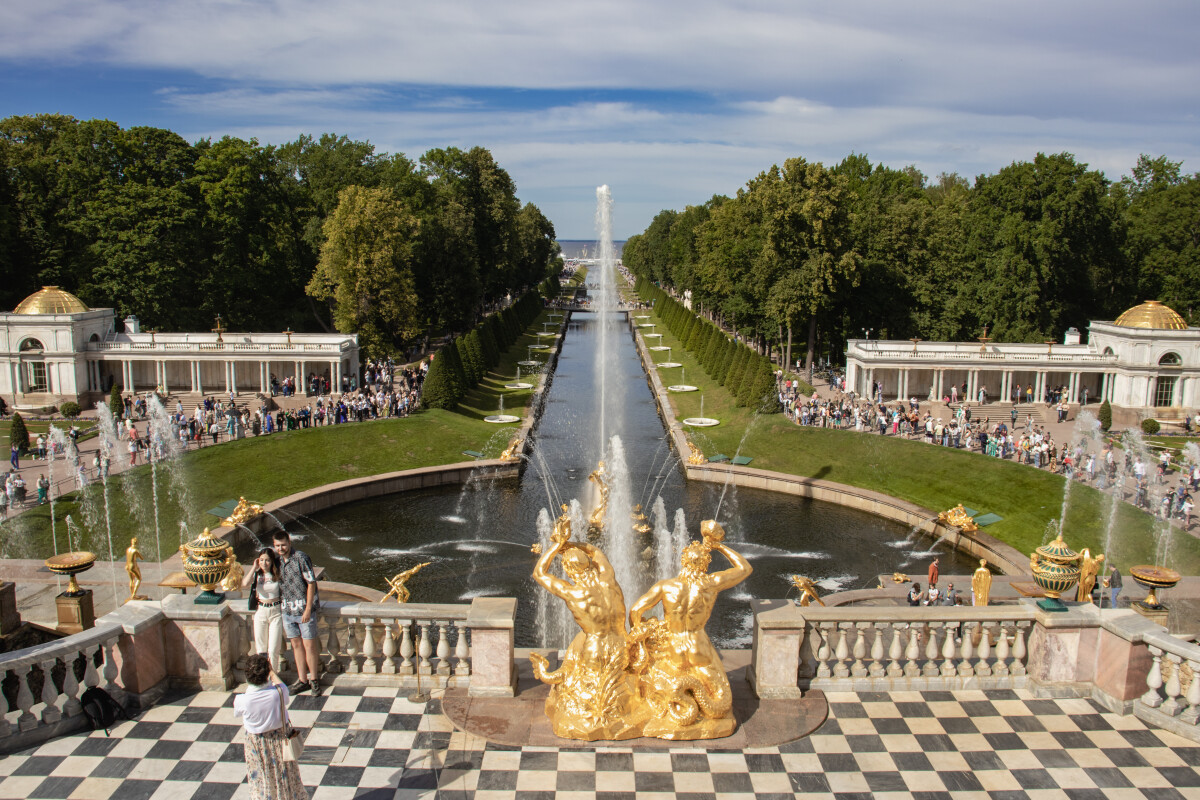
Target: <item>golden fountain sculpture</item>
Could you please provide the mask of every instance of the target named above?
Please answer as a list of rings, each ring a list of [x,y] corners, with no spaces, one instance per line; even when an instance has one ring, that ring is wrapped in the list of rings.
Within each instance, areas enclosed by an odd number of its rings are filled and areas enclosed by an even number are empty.
[[[712,519],[701,523],[702,539],[685,547],[680,574],[655,584],[629,608],[627,629],[624,596],[605,554],[592,544],[571,541],[571,522],[565,505],[551,536],[551,545],[540,554],[532,576],[539,585],[564,601],[581,630],[572,641],[558,670],[549,672],[547,659],[537,652],[530,656],[536,678],[552,686],[544,708],[557,736],[588,741],[629,739],[647,736],[679,741],[728,737],[735,729],[730,685],[719,656],[704,630],[718,593],[741,583],[752,571],[748,561],[723,543],[724,530]],[[731,563],[731,568],[709,574],[711,552],[717,551]],[[561,555],[565,581],[549,573],[554,559]],[[643,616],[661,603],[663,620]]]
[[[607,509],[610,490],[607,473],[605,467],[605,462],[601,459],[596,470],[589,474],[589,480],[596,484],[599,494],[599,502],[592,511],[589,520],[589,532],[596,536],[604,530],[604,519]]]
[[[647,516],[643,513],[641,504],[636,504],[633,509],[631,515],[632,529],[639,534],[646,534],[651,532],[652,528],[648,523]]]
[[[979,528],[967,512],[961,503],[955,507],[944,512],[938,513],[938,521],[950,525],[958,527],[964,532],[974,532],[979,530]]]
[[[126,569],[129,579],[129,587],[130,595],[125,602],[148,600],[147,596],[139,594],[142,577],[141,571],[137,561],[145,559],[138,547],[138,537],[133,537],[126,551]]]
[[[390,589],[389,591],[380,602],[385,602],[390,597],[395,597],[398,604],[403,604],[407,603],[411,596],[410,592],[405,583],[431,562],[424,562],[399,573],[392,578],[386,579]]]
[[[818,605],[825,606],[824,602],[820,599],[818,591],[813,580],[805,576],[797,575],[793,575],[791,579],[794,587],[798,589],[801,594],[797,604],[802,607],[808,607],[814,600]]]
[[[688,457],[688,463],[694,465],[701,465],[707,463],[707,459],[699,448],[691,441],[687,439],[687,443],[691,454]]]
[[[243,495],[228,518],[225,518],[222,522],[222,526],[234,526],[243,524],[263,513],[263,506],[259,504],[249,503]]]

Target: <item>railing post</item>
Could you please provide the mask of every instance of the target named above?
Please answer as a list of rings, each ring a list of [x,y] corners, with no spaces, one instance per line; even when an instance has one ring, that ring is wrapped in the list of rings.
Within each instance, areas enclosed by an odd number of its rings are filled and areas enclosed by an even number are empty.
[[[1188,706],[1180,715],[1181,721],[1194,725],[1200,723],[1200,660],[1188,660],[1192,675],[1188,691],[1185,698]]]
[[[44,705],[40,720],[45,724],[52,724],[57,722],[62,718],[62,714],[57,705],[58,697],[59,696],[52,677],[52,669],[56,664],[57,658],[51,658],[41,662],[41,668],[44,676],[42,694],[41,698]]]
[[[807,643],[805,639],[807,623],[801,610],[790,604],[777,601],[767,601],[755,605],[751,668],[749,674],[754,691],[759,698],[799,698],[803,695],[798,684],[799,674],[804,661],[802,654],[804,646],[813,649],[812,637],[820,638],[815,628],[809,628],[812,632]]]
[[[1162,704],[1164,698],[1158,693],[1163,684],[1161,662],[1163,651],[1156,647],[1150,647],[1149,650],[1152,656],[1153,662],[1146,679],[1147,690],[1141,697],[1142,703],[1150,708],[1156,708]]]
[[[1165,683],[1164,688],[1165,699],[1160,708],[1162,712],[1172,716],[1178,715],[1184,708],[1179,699],[1182,688],[1180,677],[1180,673],[1182,665],[1182,657],[1169,653],[1165,655],[1170,669],[1170,673]]]
[[[467,622],[471,637],[472,669],[469,691],[470,696],[514,696],[517,680],[517,672],[514,660],[514,633],[516,602],[515,598],[476,598],[472,600]]]

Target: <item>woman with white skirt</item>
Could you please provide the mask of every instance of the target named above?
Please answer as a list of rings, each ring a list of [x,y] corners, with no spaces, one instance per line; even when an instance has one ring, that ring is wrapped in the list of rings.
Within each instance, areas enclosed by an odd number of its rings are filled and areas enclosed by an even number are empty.
[[[243,578],[242,589],[249,589],[248,606],[255,611],[253,621],[256,652],[267,655],[275,672],[280,672],[280,661],[283,645],[283,631],[279,558],[271,548],[262,548],[256,557],[253,569]]]

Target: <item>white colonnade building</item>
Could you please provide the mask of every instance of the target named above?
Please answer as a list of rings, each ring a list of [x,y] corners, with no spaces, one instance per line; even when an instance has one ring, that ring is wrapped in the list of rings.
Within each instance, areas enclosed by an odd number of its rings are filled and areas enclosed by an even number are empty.
[[[1045,402],[1050,390],[1065,387],[1064,397],[1070,404],[1108,400],[1115,406],[1143,411],[1159,419],[1181,419],[1185,410],[1200,407],[1200,328],[1188,326],[1179,314],[1157,301],[1147,301],[1123,313],[1115,322],[1091,321],[1086,344],[1077,329],[1069,328],[1062,342],[998,344],[984,338],[974,343],[930,342],[919,340],[849,340],[847,348],[847,387],[866,397],[876,381],[882,385],[884,398],[946,398],[956,386],[960,398],[977,403],[984,390],[989,401],[1013,401],[1020,385],[1021,401]]]
[[[105,396],[114,384],[125,392],[158,391],[164,394],[223,394],[268,393],[273,379],[295,378],[297,393],[308,392],[310,375],[325,378],[336,393],[345,378],[358,376],[359,354],[357,335],[296,333],[240,333],[222,329],[206,333],[159,333],[141,330],[135,317],[126,318],[123,332],[116,332],[115,311],[110,308],[90,309],[75,296],[55,287],[45,287],[24,300],[12,313],[0,313],[0,393],[18,409],[43,407],[71,400],[86,406]]]

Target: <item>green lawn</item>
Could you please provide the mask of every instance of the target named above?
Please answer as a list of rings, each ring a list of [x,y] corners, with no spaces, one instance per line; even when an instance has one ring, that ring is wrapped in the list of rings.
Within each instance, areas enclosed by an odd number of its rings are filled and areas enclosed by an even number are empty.
[[[1061,515],[1065,483],[1062,476],[978,454],[868,433],[794,426],[783,414],[760,415],[747,408],[737,408],[727,390],[715,383],[658,319],[663,344],[672,347],[670,358],[683,364],[686,382],[700,388],[699,392],[669,394],[677,418],[701,415],[718,418],[722,424],[714,428],[688,429],[690,437],[709,457],[718,453],[753,457],[752,467],[829,480],[882,492],[934,510],[944,510],[960,503],[977,511],[997,513],[1003,520],[987,527],[985,531],[1027,554],[1041,544],[1048,523]],[[1153,518],[1126,503],[1118,503],[1112,536],[1106,545],[1110,498],[1095,489],[1075,483],[1071,486],[1064,540],[1075,549],[1110,550],[1109,555],[1123,570],[1133,564],[1154,563],[1156,529]],[[1200,574],[1200,541],[1171,527],[1165,535],[1170,537],[1168,565],[1190,575]],[[659,371],[665,385],[679,382],[679,368]],[[667,352],[651,352],[654,361],[666,361]]]

